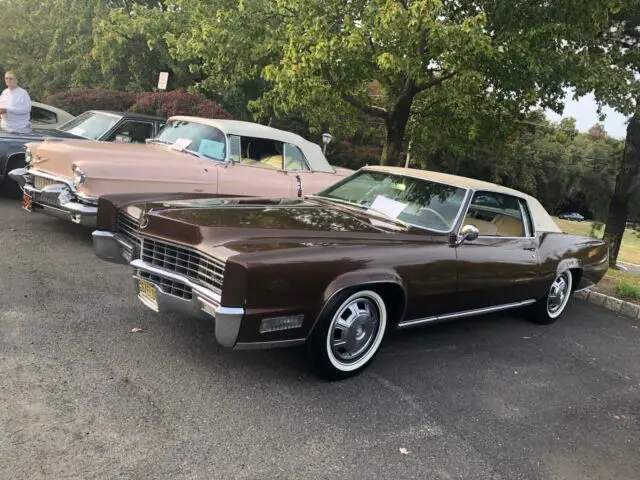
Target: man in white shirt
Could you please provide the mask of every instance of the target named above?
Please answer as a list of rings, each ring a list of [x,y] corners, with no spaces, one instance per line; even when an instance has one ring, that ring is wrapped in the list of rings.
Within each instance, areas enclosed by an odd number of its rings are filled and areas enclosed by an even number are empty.
[[[30,97],[27,91],[18,86],[16,75],[12,71],[7,71],[4,77],[7,88],[0,95],[0,130],[15,133],[27,133],[31,131],[30,123],[31,101]]]

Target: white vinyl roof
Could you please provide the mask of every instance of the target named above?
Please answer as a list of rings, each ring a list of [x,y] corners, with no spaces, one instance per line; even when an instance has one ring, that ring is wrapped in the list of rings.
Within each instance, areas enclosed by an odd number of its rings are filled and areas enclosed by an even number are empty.
[[[249,137],[271,139],[295,145],[302,151],[311,169],[315,171],[334,173],[334,169],[328,162],[322,152],[321,147],[317,144],[309,141],[297,134],[256,123],[235,120],[219,119],[212,119],[200,117],[188,116],[172,116],[167,120],[187,121],[207,125],[218,129],[226,135],[235,135]]]
[[[537,199],[520,191],[492,183],[465,177],[438,172],[410,168],[379,166],[369,166],[364,169],[386,172],[399,175],[410,176],[440,183],[456,186],[475,191],[487,191],[506,194],[522,198],[527,202],[537,232],[553,232],[562,233],[562,231]]]

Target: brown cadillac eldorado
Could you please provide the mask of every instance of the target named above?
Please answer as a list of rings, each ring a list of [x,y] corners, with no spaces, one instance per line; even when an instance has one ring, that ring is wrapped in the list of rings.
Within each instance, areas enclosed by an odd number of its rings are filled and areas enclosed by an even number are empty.
[[[27,211],[47,213],[83,225],[95,226],[98,199],[101,195],[120,193],[184,193],[201,196],[259,196],[296,197],[317,192],[352,172],[348,169],[333,167],[327,162],[320,146],[292,133],[254,123],[230,120],[217,120],[195,117],[173,116],[159,134],[145,143],[114,143],[80,140],[50,140],[27,144],[27,167],[11,170],[10,175],[23,189],[22,205]]]
[[[227,198],[209,199],[154,199],[133,203],[130,197],[123,208],[137,219],[134,241],[142,242],[130,264],[134,269],[135,291],[142,304],[157,312],[171,311],[215,320],[215,335],[221,345],[239,350],[304,345],[310,365],[324,379],[342,379],[362,371],[372,362],[387,332],[452,319],[518,308],[537,324],[551,324],[561,316],[572,293],[595,285],[608,269],[608,246],[600,240],[562,233],[538,200],[521,192],[490,183],[435,172],[389,167],[365,167],[317,194],[298,199]],[[114,200],[103,200],[93,247],[100,258],[119,247],[113,231],[120,210]]]

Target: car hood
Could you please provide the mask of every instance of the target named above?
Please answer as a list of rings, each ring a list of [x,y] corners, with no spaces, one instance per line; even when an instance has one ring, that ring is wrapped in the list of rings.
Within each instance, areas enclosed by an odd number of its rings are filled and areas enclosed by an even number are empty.
[[[34,129],[28,133],[12,133],[0,130],[0,139],[4,139],[21,140],[25,142],[41,141],[48,137],[52,138],[73,139],[80,139],[82,138],[70,133],[55,129]]]
[[[339,206],[325,205],[309,200],[295,199],[219,198],[215,199],[176,200],[127,206],[127,213],[140,216],[141,234],[161,238],[169,241],[193,246],[218,256],[222,247],[228,252],[245,253],[278,249],[348,244],[355,246],[361,244],[375,242],[400,242],[406,233],[377,217],[347,210]]]
[[[182,162],[197,158],[189,154],[170,149],[164,145],[152,144],[127,144],[97,141],[77,140],[71,139],[63,141],[54,140],[37,143],[28,143],[27,146],[34,155],[33,164],[34,168],[53,175],[66,176],[71,175],[71,165],[75,164],[83,170],[91,179],[116,180],[122,179],[123,171],[122,166],[142,168],[146,171],[159,171],[169,162],[176,162],[176,156],[187,156]],[[92,193],[97,195],[103,192],[97,191]],[[131,176],[131,170],[126,175]]]

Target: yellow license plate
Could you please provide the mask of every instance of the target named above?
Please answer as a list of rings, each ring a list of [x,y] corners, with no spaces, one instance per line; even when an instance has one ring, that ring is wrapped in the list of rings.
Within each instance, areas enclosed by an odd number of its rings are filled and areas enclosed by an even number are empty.
[[[155,286],[143,280],[138,280],[138,286],[139,296],[144,300],[149,303],[154,307],[157,308],[157,303],[156,290]]]

